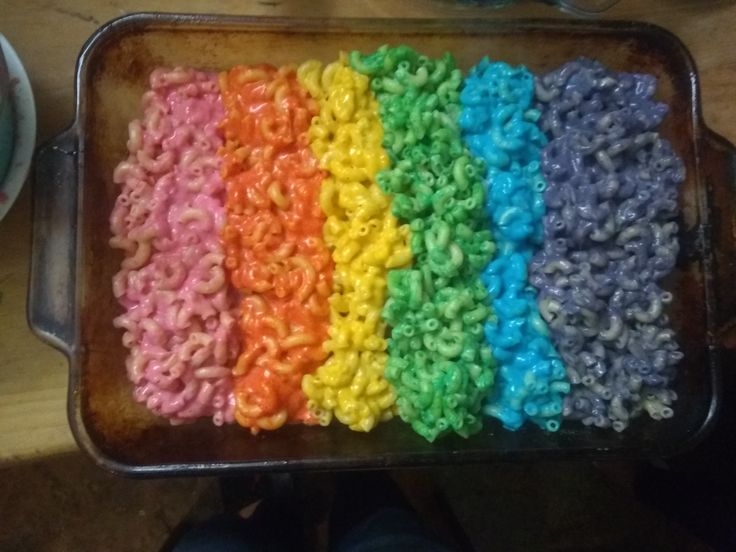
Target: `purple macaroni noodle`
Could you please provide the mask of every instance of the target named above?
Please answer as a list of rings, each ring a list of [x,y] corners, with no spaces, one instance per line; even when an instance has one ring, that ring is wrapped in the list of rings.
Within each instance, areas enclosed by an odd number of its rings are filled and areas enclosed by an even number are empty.
[[[675,392],[671,390],[677,363],[682,357],[665,311],[673,296],[659,286],[659,281],[673,270],[679,249],[677,238],[678,186],[684,179],[684,165],[668,143],[655,131],[667,113],[667,106],[653,99],[657,83],[653,76],[611,72],[598,62],[581,58],[537,79],[536,94],[542,116],[539,125],[551,140],[542,153],[542,171],[548,183],[545,193],[544,248],[532,259],[529,282],[539,290],[538,304],[559,354],[565,362],[572,390],[566,398],[563,411],[565,418],[581,420],[583,424],[625,430],[631,419],[645,412],[655,419],[672,417]]]

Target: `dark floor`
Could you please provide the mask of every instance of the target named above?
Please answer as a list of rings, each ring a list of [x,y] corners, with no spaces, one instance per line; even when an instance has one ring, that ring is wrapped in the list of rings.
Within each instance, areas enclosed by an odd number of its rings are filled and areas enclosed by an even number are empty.
[[[401,471],[391,473],[428,524],[445,540],[464,550],[538,551],[615,550],[709,550],[698,539],[634,497],[635,465],[622,463],[598,465],[587,463],[540,463],[536,464],[501,464]],[[221,510],[223,506],[216,478],[132,480],[109,475],[77,453],[38,462],[0,468],[0,551],[158,551],[180,523],[202,520]],[[320,491],[322,501],[311,513],[312,530],[308,538],[315,543],[324,542],[324,529],[316,510],[325,509],[331,474],[312,476],[300,476],[302,483]]]

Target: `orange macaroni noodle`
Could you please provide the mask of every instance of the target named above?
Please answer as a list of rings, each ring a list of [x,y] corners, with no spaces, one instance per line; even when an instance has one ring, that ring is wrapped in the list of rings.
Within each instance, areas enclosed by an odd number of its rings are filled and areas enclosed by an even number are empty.
[[[400,226],[391,212],[390,200],[375,183],[376,173],[388,165],[388,157],[382,147],[383,131],[378,112],[378,106],[370,90],[368,78],[352,70],[342,58],[326,67],[316,60],[307,62],[298,68],[299,81],[320,104],[319,115],[313,119],[309,132],[310,144],[322,167],[329,173],[321,187],[320,204],[327,217],[324,229],[324,236],[335,262],[334,291],[330,298],[330,326],[325,348],[331,355],[315,373],[304,377],[302,387],[309,399],[309,408],[323,425],[327,425],[334,416],[355,431],[370,431],[378,422],[390,419],[394,413],[395,394],[383,375],[387,358],[385,334],[386,327],[380,316],[386,297],[386,279],[388,269],[407,266],[411,261],[408,226]]]
[[[225,139],[222,174],[227,188],[226,223],[222,233],[226,257],[224,261],[232,283],[241,293],[240,325],[244,342],[233,372],[235,380],[236,420],[256,434],[260,429],[276,429],[288,422],[318,423],[318,418],[307,409],[306,398],[301,389],[302,376],[311,372],[327,358],[323,343],[327,337],[329,314],[328,298],[332,288],[332,260],[322,237],[324,217],[319,206],[320,185],[324,175],[309,147],[307,133],[311,119],[317,115],[319,106],[298,82],[294,68],[259,65],[237,67],[220,75],[220,84],[226,115],[222,125]]]

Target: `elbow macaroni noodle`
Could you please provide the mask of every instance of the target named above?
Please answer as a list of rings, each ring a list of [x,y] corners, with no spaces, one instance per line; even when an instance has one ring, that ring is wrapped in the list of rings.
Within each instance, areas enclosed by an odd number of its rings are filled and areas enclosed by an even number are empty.
[[[653,99],[657,81],[651,76],[611,72],[595,61],[580,59],[536,79],[525,69],[482,60],[464,80],[450,53],[432,60],[405,46],[381,48],[367,56],[355,51],[326,66],[311,60],[298,67],[239,66],[219,75],[183,68],[154,70],[142,102],[143,116],[128,125],[128,158],[117,165],[112,179],[121,188],[110,217],[111,245],[125,255],[111,284],[124,312],[113,320],[128,350],[126,367],[135,399],[174,425],[207,416],[217,425],[236,421],[254,433],[292,423],[329,425],[333,417],[355,431],[368,431],[397,413],[429,442],[451,431],[466,437],[481,429],[481,410],[514,431],[528,419],[553,432],[564,418],[622,432],[643,411],[656,420],[673,416],[675,366],[682,358],[666,310],[673,296],[658,284],[674,267],[677,254],[677,187],[685,177],[682,161],[656,131],[668,109]]]
[[[320,204],[327,217],[324,234],[335,264],[334,291],[330,299],[330,327],[325,349],[331,355],[315,374],[304,376],[303,388],[310,401],[310,408],[326,426],[334,415],[342,423],[357,431],[370,431],[378,422],[391,419],[396,396],[384,377],[386,358],[385,322],[379,317],[385,301],[387,270],[407,265],[412,260],[408,243],[409,227],[399,225],[390,211],[390,199],[384,195],[375,183],[376,173],[387,166],[388,158],[382,147],[383,130],[378,115],[378,106],[370,91],[368,78],[352,70],[342,58],[324,68],[319,61],[307,61],[298,70],[300,82],[320,104],[320,114],[313,119],[309,133],[312,149],[328,176],[321,185]]]

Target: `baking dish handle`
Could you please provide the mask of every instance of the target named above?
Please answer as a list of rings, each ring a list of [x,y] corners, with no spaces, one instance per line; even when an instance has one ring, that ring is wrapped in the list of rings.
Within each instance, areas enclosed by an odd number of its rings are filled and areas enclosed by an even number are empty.
[[[40,147],[36,157],[32,195],[32,242],[27,313],[30,326],[37,335],[55,347],[68,352],[72,346],[75,334],[76,229],[78,224],[76,218],[78,155],[76,127],[71,127]]]
[[[701,152],[701,166],[705,179],[705,188],[710,196],[708,201],[710,208],[709,219],[712,242],[714,286],[716,311],[715,316],[718,342],[726,348],[736,352],[736,147],[715,132],[706,131]]]

